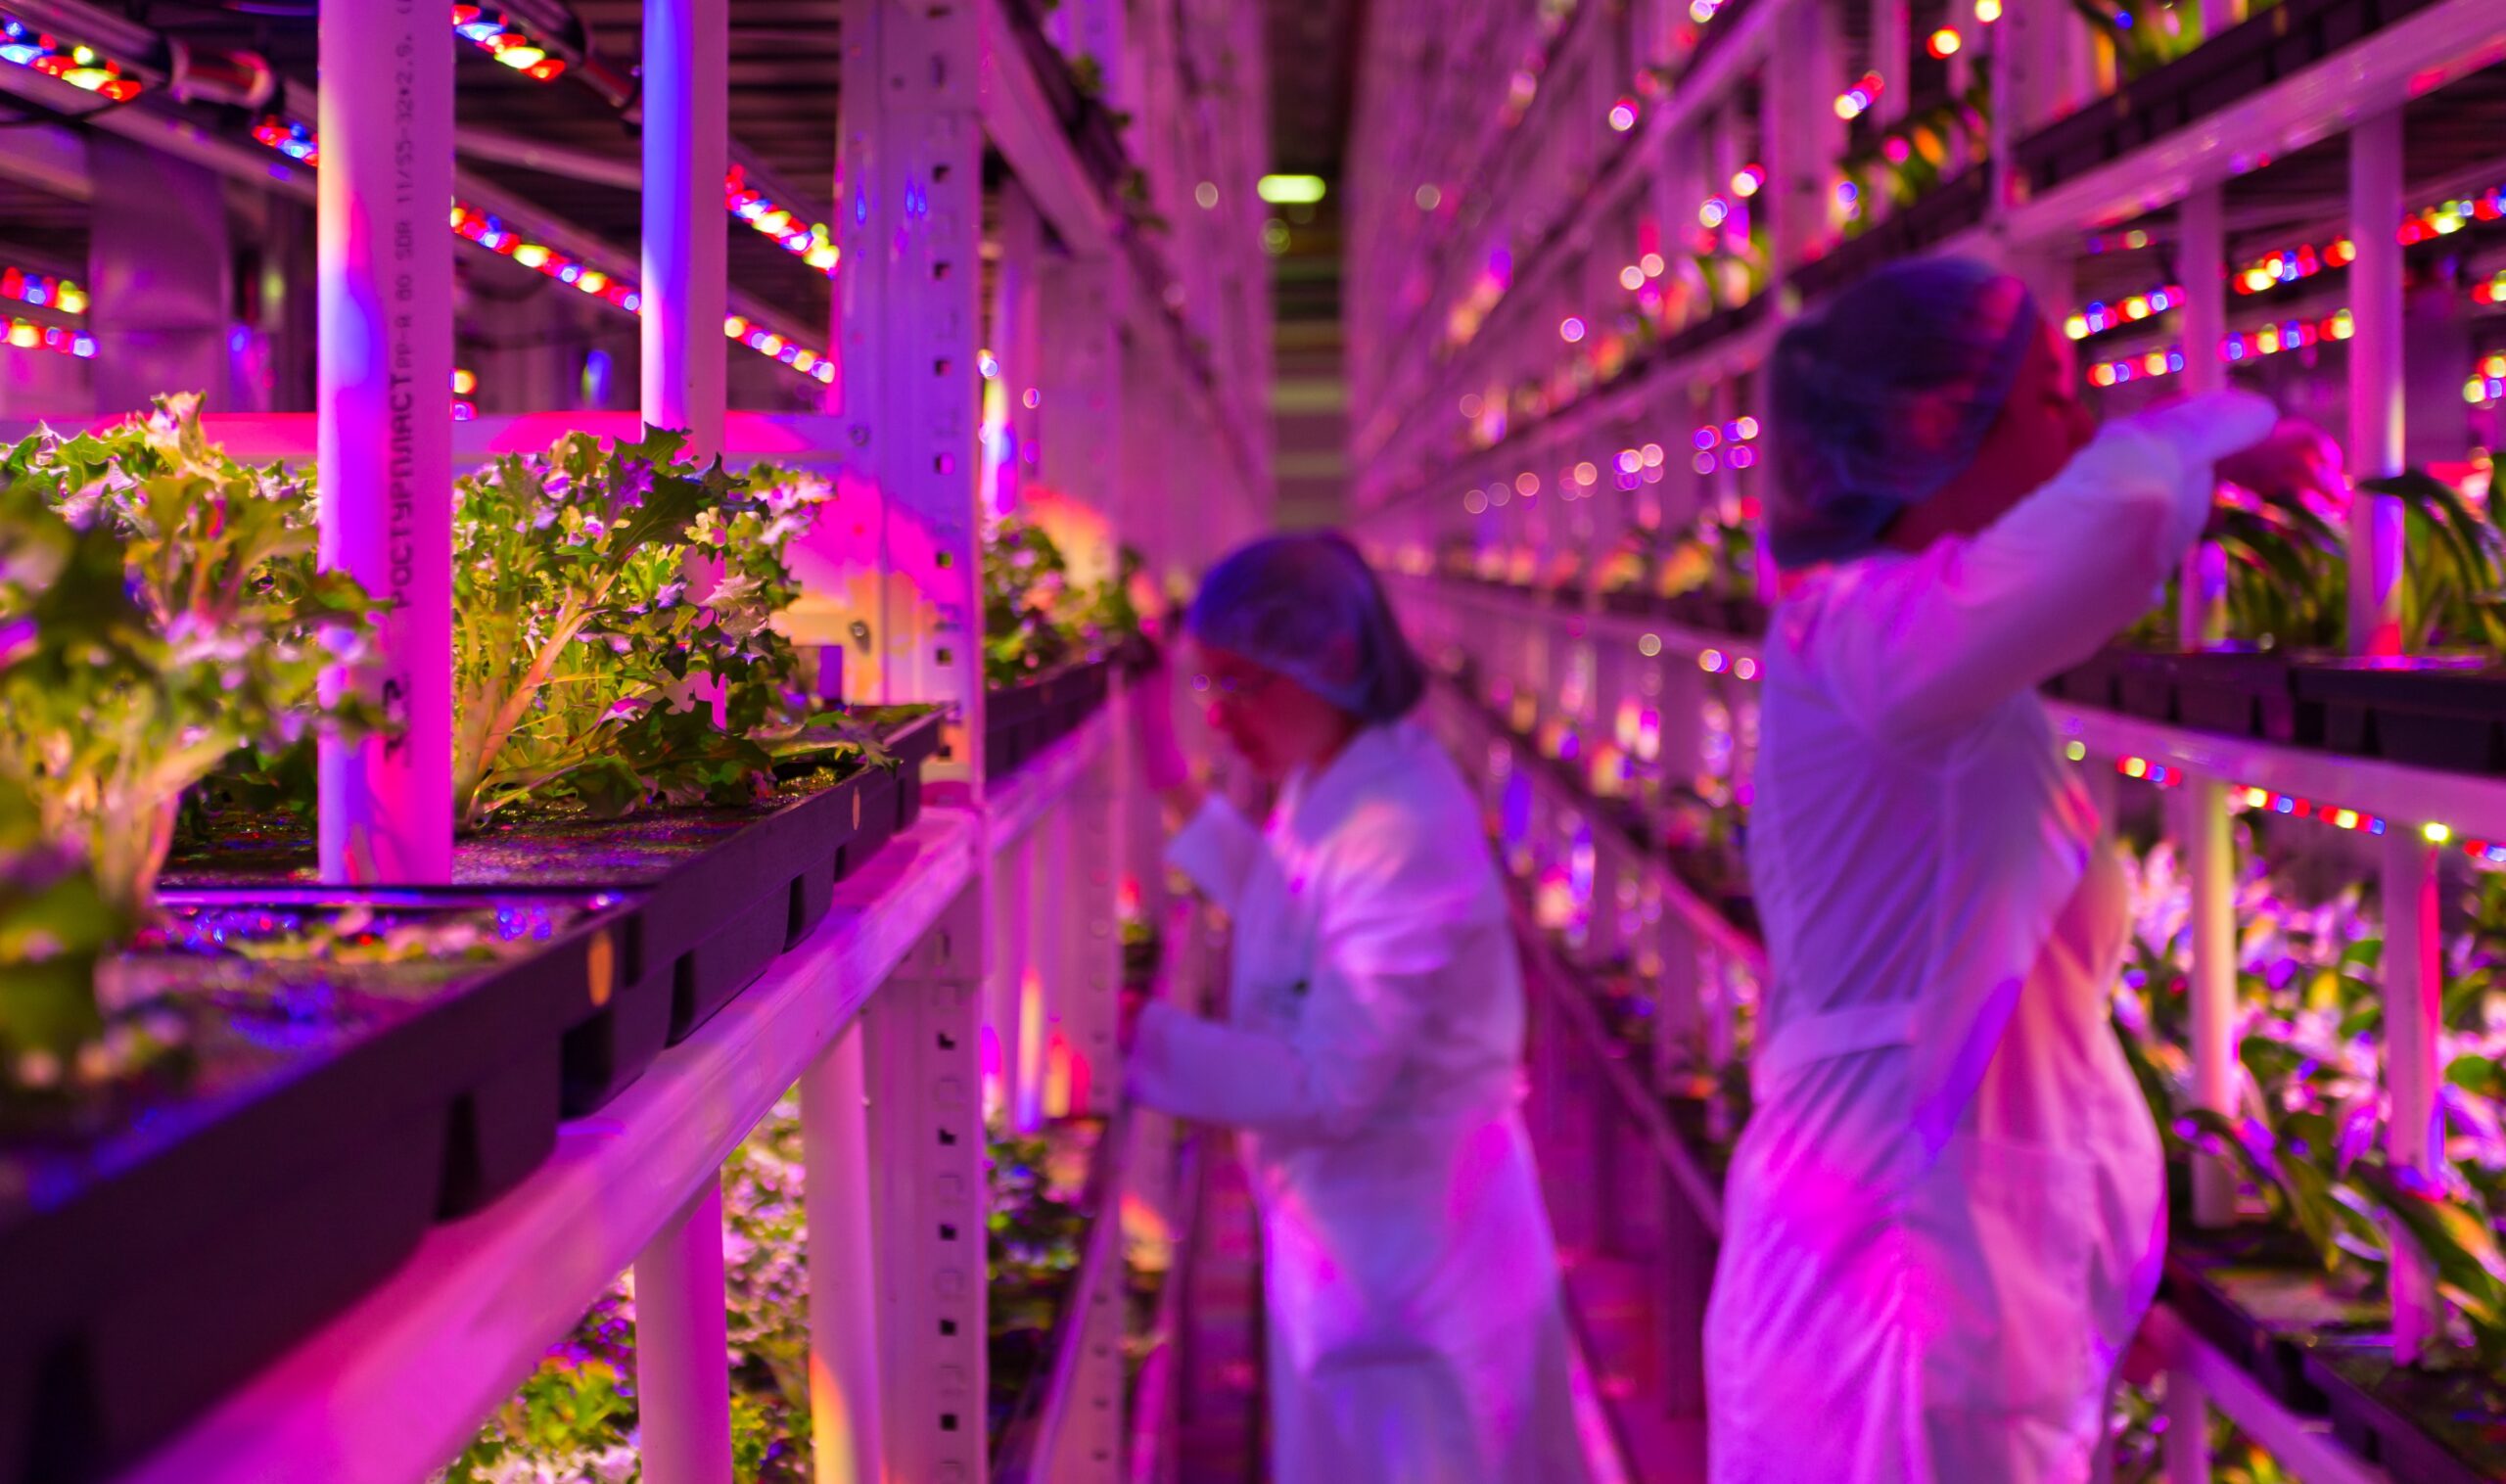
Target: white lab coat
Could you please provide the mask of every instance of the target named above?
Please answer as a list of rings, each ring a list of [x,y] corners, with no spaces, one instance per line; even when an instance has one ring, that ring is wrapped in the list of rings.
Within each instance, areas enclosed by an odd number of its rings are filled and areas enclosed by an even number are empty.
[[[1215,799],[1175,839],[1169,855],[1233,921],[1232,1019],[1222,1025],[1152,1003],[1143,1014],[1128,1071],[1133,1095],[1150,1107],[1240,1130],[1264,1227],[1274,1465],[1276,1484],[1577,1484],[1586,1477],[1572,1407],[1559,1273],[1519,1106],[1524,1002],[1505,899],[1471,795],[1449,759],[1417,725],[1403,723],[1363,731],[1317,776],[1290,779],[1265,832]]]
[[[2154,1293],[2165,1229],[2158,1143],[2105,1016],[2128,908],[2085,790],[2063,759],[2035,685],[2087,657],[2138,613],[2196,537],[2211,499],[2213,463],[2274,426],[2268,402],[2223,393],[2107,427],[2061,474],[1977,535],[1939,541],[1919,555],[1878,554],[1813,576],[1777,609],[1765,652],[1762,729],[1749,856],[1774,972],[1752,1072],[1758,1106],[1735,1155],[1706,1340],[1711,1477],[1719,1484],[2024,1484],[2088,1478],[2114,1365]]]

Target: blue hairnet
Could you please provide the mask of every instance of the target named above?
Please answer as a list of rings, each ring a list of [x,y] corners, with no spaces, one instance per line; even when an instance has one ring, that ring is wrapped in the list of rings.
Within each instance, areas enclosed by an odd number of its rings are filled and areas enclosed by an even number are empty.
[[[1972,462],[2002,407],[2043,321],[2036,303],[2019,280],[1969,258],[1930,258],[1895,264],[1853,286],[1820,313],[1787,329],[1771,359],[1771,405],[1778,491],[1769,516],[1770,548],[1779,565],[1788,568],[1852,558],[1872,549],[1899,511],[1927,499]]]
[[[1228,555],[1207,575],[1185,616],[1185,629],[1199,642],[1241,655],[1371,724],[1397,719],[1415,707],[1426,688],[1424,669],[1397,623],[1375,575],[1353,545],[1335,533],[1299,533],[1260,538]]]

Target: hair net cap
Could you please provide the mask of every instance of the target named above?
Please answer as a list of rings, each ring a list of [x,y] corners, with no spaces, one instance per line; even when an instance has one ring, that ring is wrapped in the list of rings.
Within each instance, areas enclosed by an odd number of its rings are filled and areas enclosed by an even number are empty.
[[[1335,533],[1299,533],[1261,538],[1229,554],[1207,575],[1185,616],[1185,628],[1199,642],[1232,652],[1282,675],[1349,714],[1372,724],[1398,719],[1414,708],[1425,690],[1424,669],[1400,628],[1373,571],[1353,545]]]
[[[1893,265],[1853,286],[1820,313],[1795,324],[1781,337],[1771,361],[1771,404],[1778,490],[1768,529],[1776,562],[1787,568],[1846,559],[1870,551],[1901,510],[1929,498],[1972,462],[1999,414],[2043,322],[2034,301],[2019,280],[1972,259],[1932,257]]]

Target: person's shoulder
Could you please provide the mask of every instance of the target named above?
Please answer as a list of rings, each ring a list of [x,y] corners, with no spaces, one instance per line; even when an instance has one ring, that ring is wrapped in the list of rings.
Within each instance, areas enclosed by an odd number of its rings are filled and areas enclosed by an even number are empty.
[[[1467,868],[1485,858],[1477,802],[1453,760],[1421,731],[1402,739],[1398,750],[1331,832],[1332,853],[1346,865],[1412,876]]]

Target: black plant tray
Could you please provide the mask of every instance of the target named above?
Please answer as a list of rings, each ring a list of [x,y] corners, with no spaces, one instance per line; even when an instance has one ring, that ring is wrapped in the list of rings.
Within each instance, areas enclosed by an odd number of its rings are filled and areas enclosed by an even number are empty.
[[[2046,682],[2044,688],[2059,699],[2105,710],[2119,710],[2119,693],[2125,650],[2110,648],[2098,652],[2071,669],[2059,672]]]
[[[1668,601],[1655,592],[1639,586],[1607,590],[1602,595],[1602,610],[1617,616],[1644,619],[1668,619]]]
[[[2477,667],[2474,661],[2399,664],[2367,662],[2302,667],[2292,674],[2297,696],[2324,710],[2325,745],[2338,752],[2437,769],[2484,775],[2506,774],[2506,667]]]
[[[1106,702],[1115,666],[1126,661],[1125,652],[1079,662],[1016,684],[987,691],[984,745],[986,775],[995,779],[1008,775],[1075,729]]]
[[[2271,651],[2150,651],[2125,649],[2111,651],[2117,709],[2132,716],[2207,731],[2291,745],[2322,746],[2326,726],[2321,703],[2299,696],[2293,681],[2294,669],[2306,658]]]
[[[2214,1230],[2183,1229],[2172,1234],[2165,1260],[2163,1290],[2168,1302],[2196,1332],[2247,1370],[2274,1399],[2303,1414],[2321,1414],[2326,1399],[2307,1373],[2306,1355],[2322,1346],[2352,1342],[2359,1336],[2380,1331],[2389,1323],[2387,1305],[2344,1296],[2328,1288],[2321,1267],[2301,1240],[2280,1228],[2248,1225]]]
[[[1669,598],[1663,608],[1670,621],[1694,628],[1742,639],[1754,639],[1763,635],[1767,627],[1768,610],[1758,598],[1747,596],[1728,596],[1694,590]]]
[[[2014,152],[2018,165],[2032,191],[2040,193],[2128,154],[2318,63],[2360,37],[2428,6],[2435,0],[2283,0],[2277,5],[2020,141]]]
[[[2381,1465],[2390,1478],[2415,1484],[2491,1484],[2506,1479],[2506,1380],[2468,1368],[2433,1372],[2394,1366],[2389,1344],[2321,1345],[2306,1355],[2307,1376],[2328,1399],[2335,1436],[2352,1451]]]
[[[619,989],[609,1003],[587,1014],[568,1041],[565,1110],[570,1118],[596,1110],[640,1076],[665,1047],[684,1040],[757,979],[777,955],[800,943],[830,910],[834,884],[917,814],[922,801],[920,767],[939,744],[939,715],[905,722],[888,741],[904,762],[897,773],[859,768],[828,784],[807,777],[785,781],[776,799],[750,807],[655,810],[615,820],[558,813],[495,827],[455,844],[454,884],[473,889],[636,890],[646,904],[623,933]],[[313,872],[311,846],[300,830],[227,846],[170,866],[165,880],[178,886],[307,881]]]
[[[563,1038],[616,987],[639,904],[616,894],[277,892],[168,894],[166,934],[110,965],[108,987],[180,1022],[192,1048],[192,1072],[135,1085],[82,1116],[23,1110],[0,1135],[0,1484],[78,1484],[128,1462],[392,1271],[437,1219],[472,1211],[528,1176],[555,1144]],[[354,905],[374,906],[378,930],[432,934],[402,962],[249,959],[227,946],[342,921]],[[445,951],[449,932],[471,940],[476,959]]]

